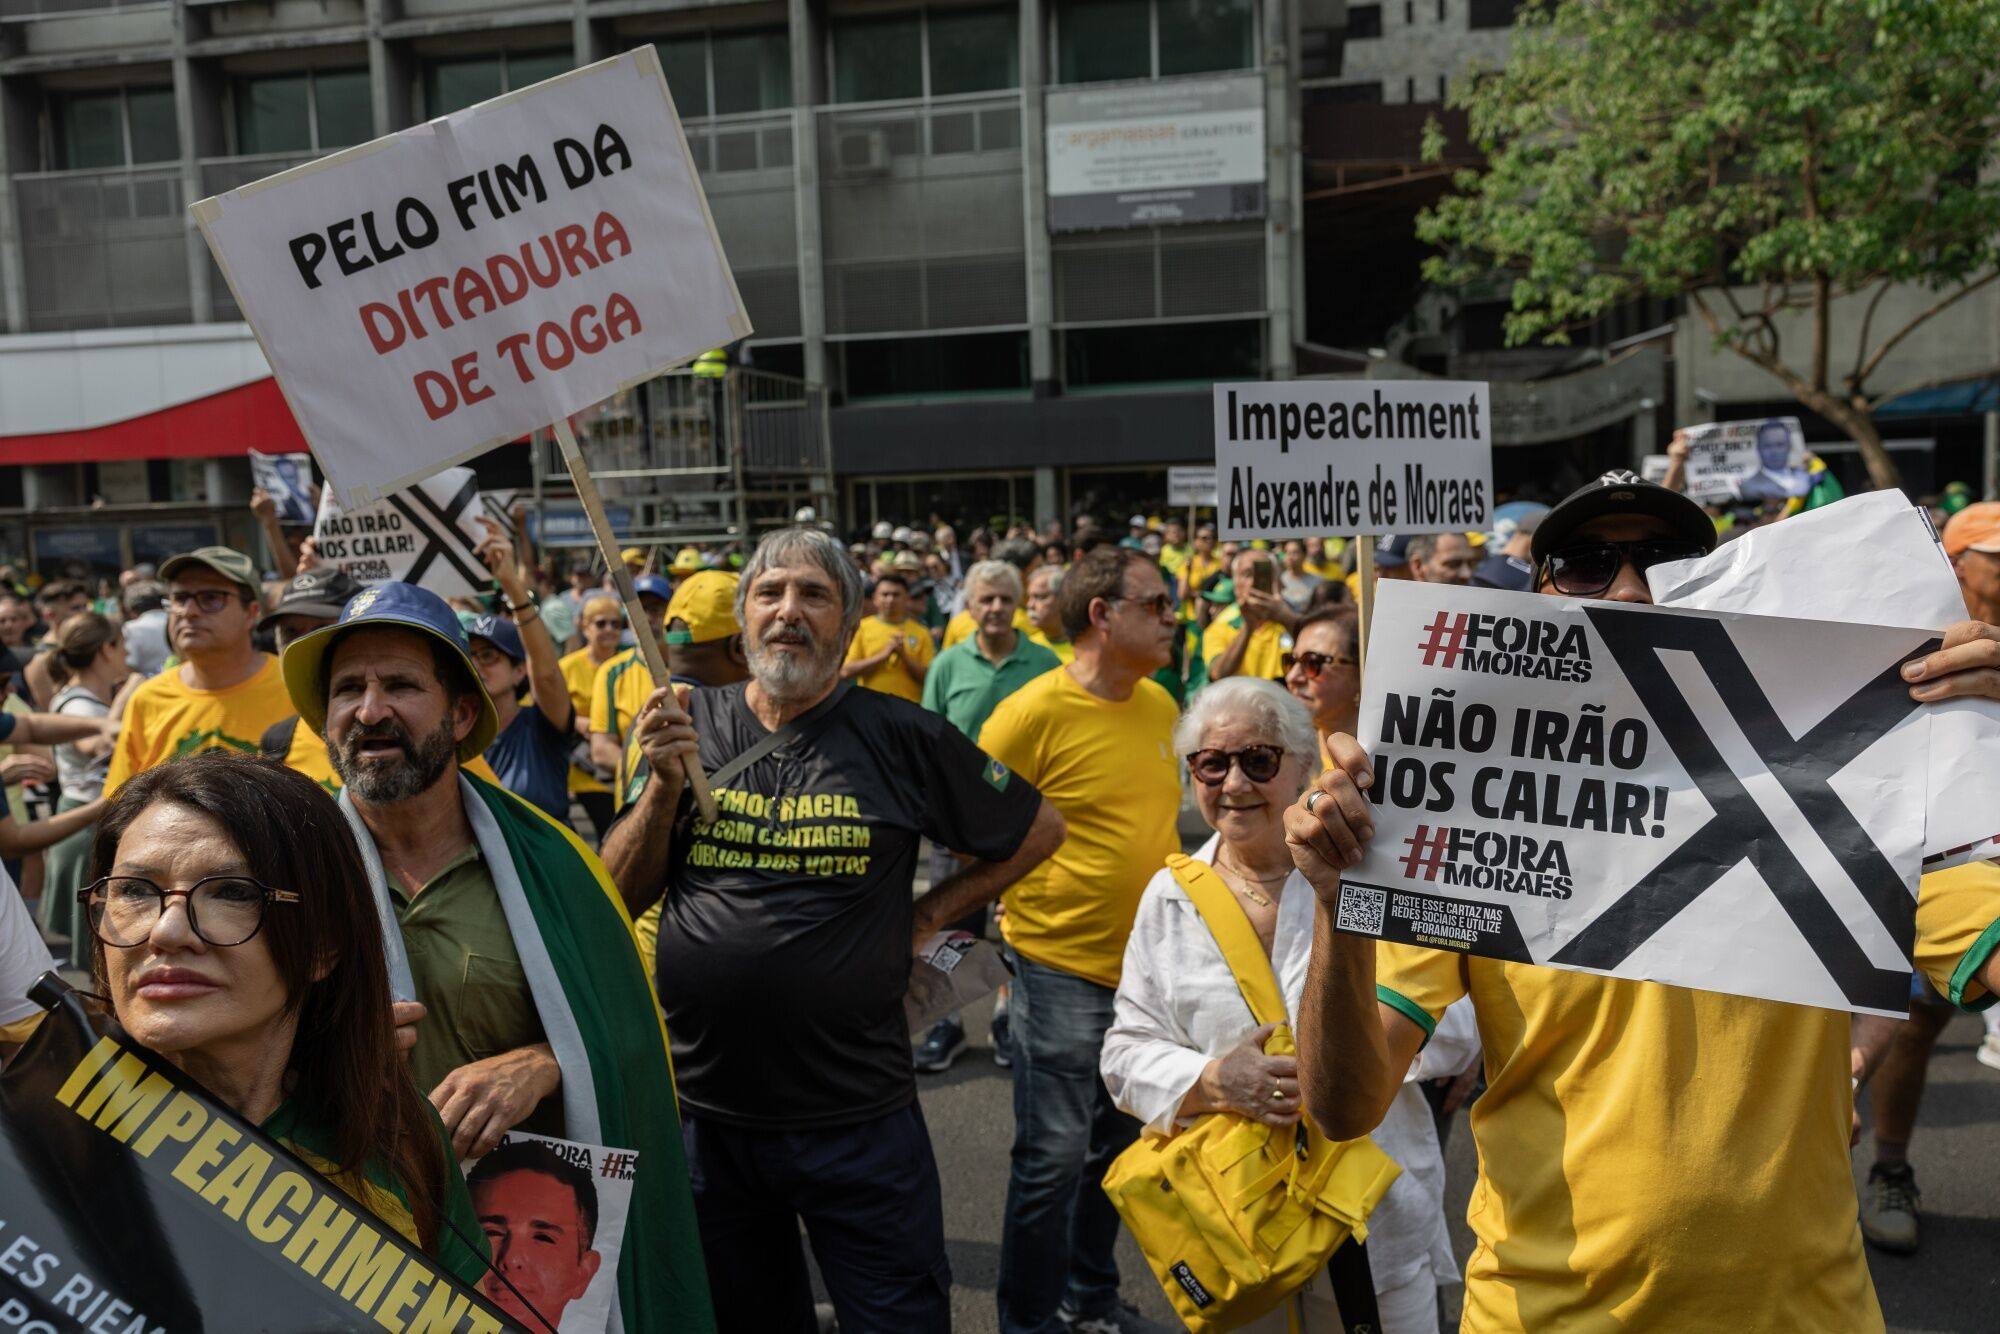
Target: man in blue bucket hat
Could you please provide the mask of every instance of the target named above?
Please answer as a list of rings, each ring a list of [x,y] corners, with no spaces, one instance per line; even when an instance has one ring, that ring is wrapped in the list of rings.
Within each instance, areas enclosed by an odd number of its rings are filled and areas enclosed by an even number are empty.
[[[636,1152],[646,1167],[637,1177],[618,1275],[617,1308],[625,1328],[714,1329],[694,1223],[677,1118],[663,1114],[660,1091],[673,1089],[664,1037],[621,900],[598,859],[569,830],[530,803],[462,770],[497,734],[497,712],[455,613],[436,594],[410,584],[388,583],[355,595],[335,623],[291,642],[283,657],[284,682],[304,722],[325,738],[382,925],[395,1000],[418,1003],[410,1072],[437,1108],[460,1160],[482,1156],[514,1128]]]

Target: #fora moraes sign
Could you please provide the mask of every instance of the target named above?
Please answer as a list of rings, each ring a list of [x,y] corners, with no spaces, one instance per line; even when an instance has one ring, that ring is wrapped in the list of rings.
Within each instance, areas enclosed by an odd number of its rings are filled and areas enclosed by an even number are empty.
[[[343,503],[353,509],[490,447],[525,435],[750,330],[652,47],[645,47],[204,201],[193,210],[327,478]]]
[[[1317,380],[1215,385],[1213,402],[1220,536],[1226,540],[1368,533],[1414,534],[1482,529],[1489,523],[1492,502],[1491,421],[1488,387],[1482,382]]]

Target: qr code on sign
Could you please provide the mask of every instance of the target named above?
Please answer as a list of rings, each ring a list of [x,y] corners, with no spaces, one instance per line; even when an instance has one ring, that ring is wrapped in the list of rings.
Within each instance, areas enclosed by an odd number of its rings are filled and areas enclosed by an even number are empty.
[[[1336,925],[1338,930],[1377,936],[1382,933],[1386,904],[1386,891],[1344,884],[1341,891]]]

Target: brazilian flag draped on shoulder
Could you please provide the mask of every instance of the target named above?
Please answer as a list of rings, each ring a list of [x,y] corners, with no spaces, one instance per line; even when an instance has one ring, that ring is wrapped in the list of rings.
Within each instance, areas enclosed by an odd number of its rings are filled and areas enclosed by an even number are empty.
[[[530,804],[491,783],[460,773],[465,812],[495,886],[543,1027],[559,1063],[566,1138],[636,1151],[638,1167],[620,1262],[615,1330],[707,1334],[715,1329],[682,1145],[666,1037],[653,988],[638,959],[627,909],[602,864],[575,834]],[[340,801],[357,835],[388,949],[392,989],[399,998],[414,998],[414,989],[378,851],[346,795]]]

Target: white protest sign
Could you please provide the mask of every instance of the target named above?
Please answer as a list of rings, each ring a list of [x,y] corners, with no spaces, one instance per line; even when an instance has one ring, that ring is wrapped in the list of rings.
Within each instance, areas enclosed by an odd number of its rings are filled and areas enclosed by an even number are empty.
[[[1656,604],[1760,614],[1778,614],[1864,624],[1900,620],[1942,630],[1968,617],[1960,587],[1927,513],[1897,490],[1855,495],[1777,523],[1755,528],[1706,557],[1654,566],[1647,574]],[[1924,870],[1936,870],[2000,854],[2000,702],[1974,698],[1933,705]]]
[[[1670,470],[1672,461],[1670,456],[1662,454],[1648,454],[1642,457],[1640,472],[1642,480],[1657,483],[1663,483]]]
[[[1226,540],[1305,537],[1334,533],[1416,534],[1484,529],[1492,503],[1491,418],[1487,384],[1470,382],[1329,380],[1214,385],[1214,436],[1218,473],[1220,536]]]
[[[653,48],[648,46],[201,202],[192,209],[332,488],[353,509],[502,442],[514,440],[708,350],[748,335],[751,329],[714,228]]]
[[[513,1290],[490,1269],[477,1283],[482,1294],[529,1330],[553,1327],[561,1334],[606,1334],[615,1305],[618,1269],[640,1155],[633,1151],[513,1131],[465,1171],[474,1209],[491,1243],[496,1269],[504,1272]]]
[[[1734,422],[1710,423],[1684,428],[1689,451],[1685,476],[1685,492],[1700,503],[1754,502],[1803,496],[1810,488],[1802,429],[1797,418],[1787,417]]]
[[[1213,467],[1169,467],[1168,472],[1168,505],[1173,508],[1203,506],[1214,507],[1217,503],[1217,470]]]
[[[287,524],[310,524],[315,516],[310,455],[302,453],[271,455],[252,452],[248,455],[254,484],[272,498],[280,522]]]
[[[1363,861],[1344,875],[1335,923],[1343,930],[1501,959],[1808,1005],[1900,1015],[1907,1009],[1931,719],[1896,679],[1898,664],[1937,640],[1930,631],[1709,613],[1392,581],[1381,586],[1361,709],[1360,739],[1373,757],[1375,835]]]
[[[322,561],[339,566],[364,587],[396,580],[417,584],[445,598],[485,593],[491,577],[474,550],[486,535],[477,520],[485,513],[475,473],[469,468],[449,468],[405,490],[354,510],[344,509],[328,487],[324,489],[314,529],[315,548]]]

